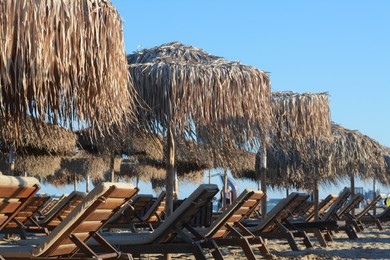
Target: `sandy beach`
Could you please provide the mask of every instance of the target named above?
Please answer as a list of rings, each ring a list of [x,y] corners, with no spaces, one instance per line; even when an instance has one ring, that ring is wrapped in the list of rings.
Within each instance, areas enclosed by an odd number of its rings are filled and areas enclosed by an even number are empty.
[[[273,259],[292,260],[305,259],[303,260],[324,259],[328,260],[343,259],[390,259],[390,223],[383,223],[384,229],[383,231],[378,230],[375,225],[367,226],[363,232],[358,233],[359,238],[356,240],[349,240],[347,236],[344,232],[334,234],[334,242],[329,242],[329,246],[325,248],[320,247],[319,242],[311,235],[309,235],[313,244],[313,248],[306,249],[304,245],[300,245],[300,251],[292,252],[286,241],[268,240],[268,245],[269,249],[273,255]],[[225,258],[229,260],[238,259],[247,259],[239,248],[230,247],[228,248],[221,248]],[[173,255],[172,259],[196,259],[192,256],[182,254],[184,255]],[[162,259],[162,257],[156,256],[148,256],[144,255],[141,259]],[[264,259],[259,253],[258,259]],[[211,260],[213,258],[209,256]]]

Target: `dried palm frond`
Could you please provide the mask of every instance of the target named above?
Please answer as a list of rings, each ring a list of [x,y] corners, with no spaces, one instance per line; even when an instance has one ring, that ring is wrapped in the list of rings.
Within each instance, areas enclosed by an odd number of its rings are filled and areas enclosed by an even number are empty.
[[[333,162],[333,166],[338,174],[345,174],[358,176],[363,179],[369,179],[375,177],[382,183],[386,183],[390,180],[387,176],[383,146],[373,139],[363,134],[356,130],[350,130],[336,124],[332,124],[332,132],[334,137]]]
[[[177,61],[192,63],[207,63],[222,59],[222,57],[215,56],[201,49],[191,46],[183,44],[179,42],[171,42],[149,49],[145,49],[128,56],[128,64],[139,63],[146,63],[169,62],[179,62]]]
[[[54,174],[56,170],[60,169],[61,157],[57,156],[48,156],[42,155],[38,156],[30,155],[28,156],[17,156],[14,167],[14,175],[21,176],[25,175],[35,177],[44,180],[48,176]],[[0,169],[3,174],[10,175],[9,169],[9,165],[7,161],[7,158],[3,157],[0,163]]]
[[[79,181],[85,180],[89,176],[92,181],[104,180],[104,174],[109,167],[109,160],[106,158],[94,156],[83,152],[76,154],[77,155],[67,157],[63,157],[60,164],[61,168],[56,171],[54,175],[47,176],[46,182],[61,186],[74,183],[74,180]]]
[[[125,53],[121,17],[110,2],[102,0],[83,0],[77,1],[57,0],[30,1],[26,0],[9,0],[0,2],[0,44],[0,87],[2,91],[0,102],[0,116],[1,128],[9,127],[15,131],[15,142],[22,142],[23,132],[22,126],[26,116],[64,126],[72,126],[76,121],[78,125],[93,126],[108,134],[112,125],[121,126],[128,118],[132,118],[134,110],[135,93],[130,80]]]
[[[1,149],[8,152],[10,143],[6,141],[12,140],[16,140],[17,138],[21,138],[22,143],[17,143],[16,149],[18,154],[41,155],[62,155],[72,153],[75,151],[76,145],[76,135],[71,131],[61,127],[44,123],[45,122],[35,122],[29,117],[26,118],[19,127],[21,132],[17,133],[9,126],[0,129],[1,135],[0,139],[3,147]]]
[[[179,135],[193,132],[194,123],[202,125],[219,125],[221,129],[228,129],[243,118],[253,124],[245,124],[246,128],[250,130],[255,125],[267,129],[270,125],[271,115],[270,94],[270,88],[268,75],[259,69],[236,62],[229,62],[214,56],[209,56],[199,49],[191,50],[192,46],[185,46],[175,43],[155,47],[151,50],[146,50],[128,56],[130,74],[134,80],[137,91],[144,102],[144,106],[150,109],[139,111],[139,116],[156,132],[162,132],[172,124]],[[180,53],[186,53],[182,59]]]

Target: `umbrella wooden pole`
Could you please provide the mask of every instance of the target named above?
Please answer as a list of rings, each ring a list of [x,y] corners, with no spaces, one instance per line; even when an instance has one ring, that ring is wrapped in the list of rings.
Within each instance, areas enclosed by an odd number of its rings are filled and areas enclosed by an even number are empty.
[[[314,217],[315,221],[318,221],[319,219],[319,192],[318,187],[317,172],[314,166],[313,172],[314,170],[314,174],[313,191],[314,209]]]
[[[91,176],[87,175],[86,184],[86,192],[88,193],[90,189],[90,177]]]
[[[266,177],[267,159],[266,148],[263,144],[260,149],[260,170],[261,186],[261,190],[265,195],[262,200],[261,205],[261,213],[263,218],[266,216],[267,212],[267,190],[266,181],[267,183]]]
[[[377,198],[376,197],[376,178],[374,175],[373,180],[373,199]],[[373,211],[374,217],[376,214],[376,208],[374,205]]]
[[[174,187],[173,200],[177,200],[179,195],[179,188],[177,172],[177,168],[175,166],[174,175]]]
[[[351,184],[350,182],[351,195],[351,197],[352,199],[355,195],[355,183],[354,174],[351,174],[350,179]],[[352,209],[352,214],[355,215],[355,208]]]
[[[222,204],[223,202],[222,206],[224,211],[227,207],[227,184],[228,180],[227,171],[225,168],[224,173],[224,179],[222,195],[223,195]]]
[[[77,178],[75,174],[73,176],[74,190],[75,191],[77,191]]]
[[[15,170],[14,172],[15,166],[15,149],[14,144],[12,144],[10,145],[9,158],[9,171],[11,176],[14,176]]]
[[[165,213],[166,217],[170,216],[172,214],[173,210],[173,197],[175,173],[175,145],[174,134],[171,127],[168,129],[167,138],[167,157],[166,157],[168,161],[167,164],[166,185],[166,198]]]
[[[115,182],[115,173],[114,168],[115,156],[113,152],[110,158],[110,180],[111,182]]]

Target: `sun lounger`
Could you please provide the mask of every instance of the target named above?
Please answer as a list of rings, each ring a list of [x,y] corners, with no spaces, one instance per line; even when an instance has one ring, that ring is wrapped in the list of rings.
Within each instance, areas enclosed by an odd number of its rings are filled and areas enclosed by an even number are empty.
[[[371,211],[381,199],[382,199],[380,194],[376,198],[361,211],[357,214],[353,216],[349,214],[346,215],[347,218],[355,219],[354,220],[363,226],[363,224],[369,224],[373,223],[376,224],[379,230],[383,230],[383,227],[380,218],[370,213],[370,209]]]
[[[251,221],[242,221],[242,223],[236,223],[236,227],[246,234],[251,234],[260,236],[264,238],[275,239],[287,239],[288,242],[292,250],[299,251],[299,249],[295,240],[295,237],[303,237],[303,241],[306,247],[312,247],[312,244],[306,234],[306,233],[298,229],[292,230],[287,229],[283,224],[291,215],[293,211],[294,213],[310,195],[299,193],[292,193],[286,198],[280,201],[264,218],[257,222]]]
[[[2,175],[0,177],[0,233],[15,233],[15,229],[8,230],[7,225],[14,225],[17,227],[18,220],[15,219],[18,215],[21,210],[32,200],[37,192],[40,188],[39,182],[36,178],[28,177],[18,177]],[[23,229],[19,228],[18,232],[21,236],[25,236]]]
[[[50,259],[50,257],[60,257],[64,259],[80,258],[85,259],[119,259],[120,256],[124,257],[127,255],[123,255],[105,241],[98,233],[99,230],[107,221],[121,206],[138,192],[138,189],[131,188],[131,185],[123,183],[99,183],[83,200],[49,235],[33,240],[21,240],[16,244],[2,244],[0,247],[0,254],[6,259]],[[92,237],[100,243],[100,248],[106,250],[106,253],[98,255],[85,244]]]
[[[289,228],[303,230],[309,233],[313,233],[317,238],[322,247],[326,247],[327,245],[326,241],[333,241],[331,234],[332,231],[345,231],[350,239],[356,239],[357,235],[355,231],[352,226],[344,221],[340,221],[337,212],[341,209],[348,199],[350,195],[350,191],[348,188],[344,188],[342,192],[338,195],[336,200],[334,202],[320,219],[319,221],[306,221],[298,220],[294,221],[289,218],[286,222],[286,226]]]
[[[361,194],[356,194],[356,195],[349,199],[341,209],[337,212],[337,216],[338,220],[346,220],[347,222],[355,227],[356,231],[362,231],[363,229],[363,225],[355,219],[351,213],[353,209],[357,207],[364,198],[365,197]]]
[[[31,230],[40,232],[46,232],[46,230],[38,226],[33,225],[35,226],[30,230],[30,223],[35,223],[34,215],[38,213],[39,210],[42,206],[50,197],[46,195],[34,195],[29,201],[18,213],[13,219],[12,221],[7,224],[3,230],[4,233],[11,234],[19,234],[22,239],[26,239],[26,233],[31,231]]]
[[[198,240],[193,240],[182,228],[187,227],[189,222],[204,205],[210,202],[218,191],[217,185],[211,184],[202,184],[167,218],[152,232],[136,233],[130,233],[108,234],[104,233],[104,238],[111,244],[123,252],[134,255],[162,253],[162,254],[177,253],[191,253],[195,255],[196,259],[206,259],[204,253],[204,248],[211,248],[211,252],[215,259],[222,259],[221,253],[216,245],[206,239]],[[93,249],[98,250],[100,249],[93,240],[89,243]]]
[[[256,259],[253,248],[257,248],[264,257],[270,257],[271,255],[263,240],[260,236],[254,236],[240,233],[235,227],[236,223],[241,221],[253,212],[261,202],[262,198],[266,195],[261,191],[256,191],[245,189],[230,206],[219,215],[208,228],[196,229],[190,230],[195,236],[204,237],[207,239],[213,238],[218,246],[240,246],[242,249],[247,259]]]
[[[36,225],[47,228],[50,232],[52,230],[60,224],[86,196],[86,193],[75,191],[71,193],[65,198],[60,201],[46,216],[35,223]]]
[[[44,218],[60,201],[68,196],[68,194],[63,194],[62,196],[58,197],[51,197],[42,207],[39,211],[37,215],[36,216],[37,220],[41,219],[39,218]]]
[[[337,199],[338,197],[337,195],[329,194],[324,200],[320,201],[318,208],[318,213],[319,219],[322,219],[323,218],[325,213],[333,204]],[[314,221],[314,203],[313,201],[313,206],[309,208],[304,218],[307,221]]]
[[[137,232],[133,228],[131,223],[137,221],[137,222],[142,221],[141,215],[142,217],[145,213],[145,209],[149,207],[149,206],[153,201],[153,196],[148,194],[137,194],[134,198],[129,201],[118,211],[112,217],[105,226],[105,229],[130,229],[134,232]]]

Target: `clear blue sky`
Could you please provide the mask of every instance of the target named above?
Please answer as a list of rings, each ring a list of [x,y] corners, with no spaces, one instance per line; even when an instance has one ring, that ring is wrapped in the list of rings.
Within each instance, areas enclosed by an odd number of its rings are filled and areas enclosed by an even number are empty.
[[[260,1],[256,0],[246,1],[213,0],[181,1],[136,1],[112,0],[113,4],[118,10],[123,19],[125,43],[127,54],[141,48],[149,48],[173,41],[177,41],[200,48],[215,55],[221,56],[230,61],[237,60],[245,64],[254,66],[270,73],[272,90],[289,90],[299,92],[329,92],[332,120],[347,128],[357,130],[375,139],[384,145],[390,146],[390,1],[385,0],[369,1],[356,0],[300,1]],[[255,185],[244,182],[240,182],[241,187]],[[338,191],[340,187],[334,187],[332,192]],[[325,196],[328,190],[319,194]],[[365,188],[371,187],[369,182]],[[276,193],[270,196],[280,196]]]

